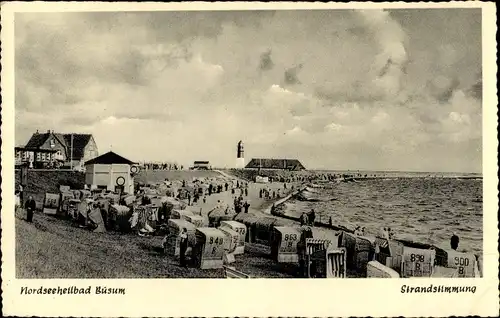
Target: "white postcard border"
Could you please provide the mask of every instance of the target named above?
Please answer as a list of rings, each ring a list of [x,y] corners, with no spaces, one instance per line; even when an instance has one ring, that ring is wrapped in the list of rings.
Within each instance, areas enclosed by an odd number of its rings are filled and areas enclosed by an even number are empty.
[[[435,3],[248,3],[190,3],[172,4],[150,3],[66,3],[62,2],[50,3],[37,2],[33,3],[2,3],[2,11],[2,135],[2,287],[3,311],[5,315],[35,316],[401,316],[498,315],[498,219],[497,136],[496,53],[496,28],[495,5],[491,3],[469,2]],[[48,279],[15,279],[15,259],[14,199],[9,194],[14,193],[14,54],[13,13],[17,11],[47,12],[52,11],[127,11],[166,10],[295,9],[360,8],[423,8],[478,7],[483,8],[483,141],[483,206],[484,277],[480,279],[337,279],[333,280],[271,279],[238,280],[190,279],[106,279],[98,280],[76,279],[70,280]],[[94,295],[82,296],[70,295],[54,296],[20,295],[20,289],[25,286],[36,288],[40,287],[101,286],[126,289],[126,295]],[[401,294],[401,285],[431,286],[476,286],[476,293],[450,294],[439,293],[421,294]]]

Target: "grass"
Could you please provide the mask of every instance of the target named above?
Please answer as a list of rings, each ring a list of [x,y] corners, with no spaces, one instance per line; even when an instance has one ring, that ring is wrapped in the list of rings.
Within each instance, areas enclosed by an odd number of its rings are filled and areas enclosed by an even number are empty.
[[[224,278],[223,269],[211,270],[202,270],[195,268],[182,268],[178,266],[178,261],[172,257],[163,255],[160,236],[143,237],[133,234],[121,234],[112,232],[102,233],[96,233],[73,226],[70,221],[59,219],[39,213],[35,213],[33,224],[25,222],[25,214],[24,210],[17,210],[16,215],[16,278]],[[279,265],[270,259],[266,248],[256,245],[248,245],[248,252],[244,255],[238,255],[236,263],[232,264],[238,269],[249,274],[254,277],[285,277],[292,278],[297,268],[293,265]]]
[[[28,170],[28,183],[24,190],[24,200],[27,200],[29,195],[32,195],[36,202],[38,207],[41,208],[44,200],[45,193],[59,193],[59,185],[69,185],[73,189],[84,189],[85,177],[84,173],[76,171],[66,171],[54,170],[50,171],[44,170]],[[17,170],[15,174],[15,178],[16,189],[20,182],[20,170]]]

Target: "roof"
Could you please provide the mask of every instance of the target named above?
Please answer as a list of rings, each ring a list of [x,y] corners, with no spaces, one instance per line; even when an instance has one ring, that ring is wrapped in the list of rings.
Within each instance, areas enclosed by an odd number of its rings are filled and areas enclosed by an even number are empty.
[[[73,136],[73,157],[76,161],[84,157],[84,149],[92,138],[92,134],[71,134],[51,133],[34,133],[24,148],[31,149],[35,150],[42,146],[46,142],[48,138],[52,135],[66,148],[69,156],[71,151],[71,136]]]
[[[305,168],[298,159],[270,159],[266,158],[260,159],[261,158],[255,159],[254,157],[246,166],[246,168],[251,168],[274,169],[281,169],[300,170],[304,170]]]
[[[94,164],[127,164],[132,165],[135,163],[111,151],[109,151],[109,152],[85,162],[85,165]]]
[[[35,149],[38,148],[43,145],[48,138],[50,134],[51,133],[34,133],[28,142],[25,146],[25,148]]]
[[[225,236],[223,232],[218,229],[210,227],[200,227],[196,229],[197,231],[202,233],[206,236]]]
[[[242,227],[246,227],[243,223],[236,221],[223,221],[222,220],[221,225],[227,225],[233,227],[237,227],[241,228]]]
[[[194,161],[194,164],[209,164],[209,161]]]
[[[83,158],[84,154],[84,150],[87,145],[92,137],[92,135],[90,134],[54,134],[58,139],[62,138],[66,143],[67,147],[70,148],[71,146],[71,136],[73,136],[73,155],[72,155],[74,159],[78,159]]]

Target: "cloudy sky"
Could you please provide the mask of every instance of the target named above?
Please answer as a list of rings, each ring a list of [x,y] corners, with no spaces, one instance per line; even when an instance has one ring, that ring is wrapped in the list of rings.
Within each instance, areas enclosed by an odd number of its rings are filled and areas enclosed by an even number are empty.
[[[481,13],[479,9],[406,10],[378,11],[329,10],[325,11],[269,11],[98,13],[18,13],[15,17],[16,61],[16,145],[23,145],[35,130],[45,131],[93,133],[101,153],[111,149],[133,160],[172,160],[186,165],[195,160],[209,160],[216,166],[232,166],[235,162],[236,142],[244,140],[247,161],[252,157],[297,157],[309,168],[402,170],[423,171],[481,171],[482,104],[481,55]]]

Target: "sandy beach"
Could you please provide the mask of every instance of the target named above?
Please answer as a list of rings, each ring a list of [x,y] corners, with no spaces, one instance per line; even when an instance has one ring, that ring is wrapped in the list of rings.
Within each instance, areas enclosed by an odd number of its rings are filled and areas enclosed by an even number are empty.
[[[248,196],[243,195],[243,200],[250,204],[249,213],[263,217],[270,216],[270,209],[274,203],[276,204],[280,202],[293,192],[302,186],[302,182],[296,182],[286,183],[287,189],[284,188],[284,182],[261,183],[249,182],[230,175],[222,171],[217,171],[223,176],[241,182],[248,183]],[[205,216],[216,207],[219,201],[224,205],[232,206],[234,198],[240,195],[242,189],[235,189],[235,194],[231,194],[231,190],[215,193],[209,196],[207,194],[205,203],[201,200],[191,205],[189,209],[196,211],[201,211],[201,215]],[[333,242],[337,241],[336,231],[329,229],[312,227],[314,238],[329,240]],[[259,198],[259,191],[262,189],[267,189],[271,191],[280,191],[281,196],[272,199]],[[290,226],[299,226],[300,222],[276,216],[283,223]],[[186,203],[188,200],[181,200]]]

